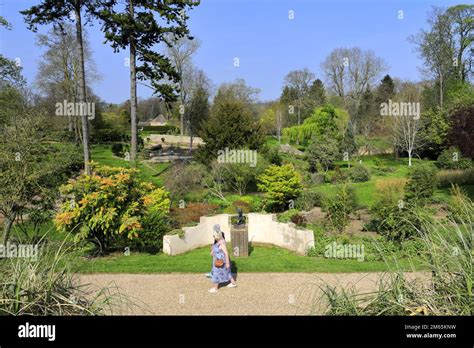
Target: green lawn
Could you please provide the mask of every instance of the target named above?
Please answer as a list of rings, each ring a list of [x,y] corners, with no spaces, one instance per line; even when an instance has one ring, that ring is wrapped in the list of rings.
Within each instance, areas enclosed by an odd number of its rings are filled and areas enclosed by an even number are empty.
[[[123,167],[130,168],[130,162],[115,156],[112,153],[110,145],[96,145],[92,146],[91,153],[92,160],[102,165],[112,166],[117,167]],[[166,170],[170,165],[169,163],[163,163],[149,164],[140,160],[136,168],[140,170],[139,177],[143,180],[148,181],[158,186],[162,186],[162,179],[159,175]]]
[[[392,262],[390,266],[380,261],[362,261],[343,259],[331,259],[302,256],[290,251],[274,246],[254,246],[249,258],[234,258],[234,271],[241,272],[312,272],[339,273],[387,271],[396,265]],[[180,255],[172,256],[161,254],[153,255],[145,253],[131,253],[127,256],[123,254],[116,253],[110,256],[93,259],[88,259],[80,257],[74,259],[74,269],[81,273],[169,273],[173,272],[188,273],[205,273],[210,271],[211,264],[210,247],[203,247]],[[412,269],[408,260],[399,260],[400,266],[408,271]]]
[[[375,185],[378,180],[389,180],[395,178],[402,178],[406,177],[409,171],[408,162],[408,158],[401,158],[397,159],[389,154],[381,155],[361,156],[362,163],[371,169],[375,167],[377,161],[381,165],[395,168],[395,171],[386,175],[372,175],[370,181],[359,183],[350,183],[351,186],[354,187],[358,202],[361,207],[370,207],[374,202],[374,195],[376,190]],[[326,194],[332,194],[336,188],[334,184],[328,183],[320,185],[313,185],[312,190]],[[449,197],[449,188],[438,188],[435,192],[434,197],[436,201],[446,201]],[[471,184],[470,186],[463,186],[471,198],[474,197],[474,189]],[[335,162],[340,167],[342,171],[348,170],[347,166],[347,162]],[[413,159],[413,167],[423,162],[429,162],[434,163],[434,161],[430,161],[417,159]],[[352,167],[355,163],[351,163]]]

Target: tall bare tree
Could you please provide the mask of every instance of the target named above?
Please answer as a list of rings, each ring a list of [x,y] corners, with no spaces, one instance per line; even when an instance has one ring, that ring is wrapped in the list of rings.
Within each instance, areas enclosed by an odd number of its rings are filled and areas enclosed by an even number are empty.
[[[355,135],[357,122],[360,117],[359,112],[361,101],[364,96],[365,92],[373,86],[380,75],[387,68],[383,59],[378,57],[370,50],[364,51],[357,47],[351,48],[339,48],[335,49],[330,53],[322,64],[322,68],[326,76],[329,88],[339,96],[343,98],[346,106],[350,112],[351,116],[351,123]]]
[[[187,37],[176,37],[173,35],[168,35],[166,39],[168,44],[167,49],[167,54],[176,71],[180,78],[178,83],[179,95],[179,109],[181,130],[180,132],[182,137],[184,133],[186,115],[186,111],[190,96],[193,82],[193,74],[194,70],[192,58],[200,46],[200,41],[195,38],[191,39]]]
[[[78,103],[86,103],[86,93],[85,70],[82,28],[83,28],[81,11],[83,11],[88,15],[94,10],[95,2],[84,0],[65,0],[61,1],[51,0],[42,0],[39,5],[33,6],[30,9],[19,12],[25,16],[25,20],[30,30],[36,31],[38,23],[41,25],[52,24],[57,27],[61,28],[61,23],[67,20],[73,20],[75,24],[75,32],[77,44],[77,57],[79,63],[77,69]],[[88,115],[84,113],[81,117],[83,140],[84,164],[86,173],[90,175],[90,163],[89,124]]]
[[[285,86],[291,88],[295,91],[297,100],[297,120],[299,126],[301,123],[301,110],[303,102],[304,95],[309,91],[311,84],[315,78],[315,75],[307,68],[303,68],[305,69],[291,71],[286,75],[284,80]]]
[[[51,29],[47,34],[39,34],[37,37],[37,45],[46,49],[39,64],[38,73],[36,77],[36,84],[42,93],[57,101],[67,100],[77,102],[77,96],[78,68],[79,62],[77,54],[77,42],[74,33],[74,27],[70,24],[65,22],[60,24],[62,29],[56,28]],[[86,70],[87,89],[89,92],[91,82],[96,81],[99,77],[89,46],[86,33],[84,32],[83,42],[84,55]],[[69,131],[75,131],[77,142],[81,137],[76,117],[68,116],[68,123]]]

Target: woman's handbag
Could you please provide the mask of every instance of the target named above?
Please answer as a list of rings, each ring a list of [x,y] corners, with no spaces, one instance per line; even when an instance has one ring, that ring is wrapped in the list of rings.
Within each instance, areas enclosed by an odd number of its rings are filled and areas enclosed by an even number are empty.
[[[214,263],[215,267],[219,268],[223,267],[224,263],[224,260],[220,259],[216,259]]]

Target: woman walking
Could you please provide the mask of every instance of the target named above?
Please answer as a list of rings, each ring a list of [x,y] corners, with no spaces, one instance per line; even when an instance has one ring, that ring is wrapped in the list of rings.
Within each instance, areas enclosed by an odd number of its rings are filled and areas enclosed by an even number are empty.
[[[213,256],[212,273],[211,279],[212,277],[213,287],[207,291],[213,293],[217,292],[220,284],[229,282],[231,283],[227,286],[232,288],[237,286],[231,272],[231,264],[229,255],[227,250],[227,246],[221,230],[219,225],[215,225],[213,234],[214,238],[214,243],[212,247],[211,254]]]

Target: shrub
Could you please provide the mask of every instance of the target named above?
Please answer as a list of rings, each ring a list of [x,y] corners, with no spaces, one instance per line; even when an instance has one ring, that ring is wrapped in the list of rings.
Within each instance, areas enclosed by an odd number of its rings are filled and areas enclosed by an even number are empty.
[[[203,165],[196,163],[176,163],[168,169],[164,175],[164,185],[171,194],[173,202],[177,199],[184,199],[185,195],[188,199],[192,192],[202,187],[203,178],[207,175],[207,170]]]
[[[278,150],[278,148],[272,148],[268,149],[264,152],[263,153],[264,158],[271,164],[278,165],[278,166],[282,164],[282,158]]]
[[[160,126],[144,126],[139,128],[143,128],[143,131],[150,132],[156,134],[178,134],[179,130],[179,128],[175,126],[171,125],[164,125]]]
[[[462,158],[460,150],[454,147],[450,147],[449,149],[446,149],[438,156],[436,164],[438,168],[447,169],[467,169],[472,167],[472,160],[468,158]]]
[[[392,173],[396,171],[396,168],[390,166],[380,165],[381,166],[376,166],[372,168],[372,171],[374,175],[380,176],[384,176],[390,173]]]
[[[348,178],[347,172],[341,170],[339,166],[336,166],[334,170],[334,171],[330,177],[331,182],[336,184],[339,183],[343,183],[347,181],[347,176]]]
[[[423,204],[431,200],[438,183],[436,169],[432,166],[424,164],[412,168],[408,175],[408,179],[407,183],[405,187],[405,200],[413,202],[417,204]]]
[[[123,157],[124,153],[124,148],[122,143],[115,143],[111,146],[111,150],[114,155],[118,157]]]
[[[67,185],[63,185],[60,189],[63,197],[63,202],[59,211],[55,218],[55,224],[58,231],[73,233],[77,241],[88,241],[94,243],[97,252],[102,253],[107,251],[113,243],[123,237],[129,240],[141,238],[147,219],[151,219],[155,222],[159,219],[167,220],[170,203],[167,192],[161,188],[156,188],[153,184],[142,182],[137,179],[137,170],[132,169],[108,167],[98,167],[92,165],[93,175],[82,174],[76,179],[71,179]],[[142,242],[146,244],[146,240],[142,238]]]
[[[454,184],[459,185],[474,185],[474,167],[466,170],[450,170],[440,171],[438,175],[439,187],[449,187]]]
[[[416,236],[417,232],[422,230],[424,222],[430,220],[430,214],[423,208],[417,205],[403,201],[403,204],[393,204],[387,205],[377,204],[370,210],[373,214],[373,218],[369,224],[368,228],[377,232],[384,236],[388,239],[400,243]]]
[[[372,215],[372,219],[366,227],[366,229],[378,232],[389,240],[400,242],[413,237],[416,233],[416,228],[421,229],[423,219],[428,219],[426,211],[414,204],[403,200],[404,194],[404,187],[406,183],[406,179],[390,179],[376,182],[375,202],[370,211]]]
[[[121,142],[126,142],[130,140],[130,135],[127,134],[119,130],[115,129],[105,128],[107,129],[99,129],[93,130],[91,134],[91,138],[92,142],[97,143]]]
[[[288,205],[289,201],[296,198],[300,194],[302,186],[302,179],[300,174],[294,168],[290,163],[282,166],[270,165],[258,178],[258,189],[265,194],[264,195],[265,206],[269,209],[281,210]]]
[[[333,195],[328,196],[325,200],[324,205],[325,210],[327,213],[327,218],[331,228],[335,231],[342,233],[344,232],[346,227],[350,220],[349,216],[357,206],[357,202],[354,189],[347,184],[344,184],[337,186],[336,191]]]
[[[189,225],[191,223],[197,223],[200,221],[200,217],[203,216],[209,215],[217,211],[218,205],[213,204],[201,203],[191,203],[187,204],[185,208],[172,208],[170,211],[170,219],[173,227],[177,228]]]
[[[323,198],[322,193],[306,190],[305,189],[295,201],[294,206],[299,210],[301,210],[308,211],[317,206],[322,206]]]
[[[296,209],[290,209],[278,215],[278,221],[281,222],[287,223],[288,222],[293,222],[295,225],[305,227],[307,222],[306,221],[305,217],[301,215],[299,211]]]
[[[370,180],[370,172],[369,168],[361,164],[357,164],[350,170],[349,175],[351,181],[356,182],[365,182]]]

